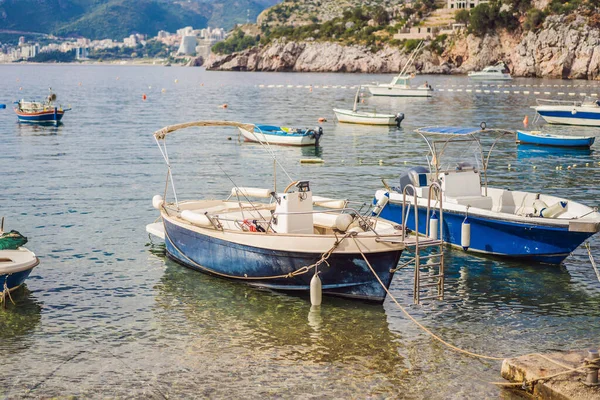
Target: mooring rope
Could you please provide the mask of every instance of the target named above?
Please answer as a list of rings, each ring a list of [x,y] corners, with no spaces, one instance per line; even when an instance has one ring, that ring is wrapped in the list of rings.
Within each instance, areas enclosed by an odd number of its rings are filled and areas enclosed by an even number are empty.
[[[589,242],[586,242],[585,244],[586,250],[587,248],[589,258],[593,268],[599,281],[600,281],[600,273],[597,267],[591,252],[591,248]]]
[[[500,357],[484,355],[465,350],[454,345],[446,341],[427,328],[410,315],[407,311],[397,300],[383,283],[366,257],[359,245],[354,236],[351,236],[360,252],[363,259],[380,284],[387,294],[405,315],[420,328],[435,339],[451,349],[470,356],[482,359],[495,360],[499,361],[510,357]],[[574,372],[579,372],[592,366],[600,368],[600,359],[594,360],[585,360],[582,366],[574,368],[561,363],[539,353],[531,353],[524,356],[538,356],[568,370],[548,376],[537,378],[520,382],[488,382],[491,384],[509,386],[521,386],[525,387],[542,380],[547,380],[562,375]]]
[[[0,303],[3,303],[5,307],[6,306],[6,302],[5,301],[7,295],[9,299],[14,306],[15,304],[15,303],[11,295],[10,290],[7,285],[8,276],[5,278],[4,285],[2,293],[0,297]]]
[[[316,262],[308,266],[304,266],[286,274],[271,276],[248,277],[247,275],[241,276],[231,275],[219,272],[205,267],[197,263],[182,252],[177,246],[171,238],[166,228],[163,217],[163,223],[165,236],[182,257],[196,267],[211,274],[231,279],[254,280],[268,280],[275,279],[290,278],[307,273],[311,270],[319,266],[324,263],[329,265],[328,260],[331,255],[346,238],[350,237],[353,233],[348,233],[340,239],[336,236],[336,240],[333,246],[329,250],[322,254],[321,258]]]

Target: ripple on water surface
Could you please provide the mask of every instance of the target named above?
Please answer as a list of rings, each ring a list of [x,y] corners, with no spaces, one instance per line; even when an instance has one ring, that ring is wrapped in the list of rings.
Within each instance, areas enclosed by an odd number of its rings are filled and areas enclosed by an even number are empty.
[[[48,85],[58,94],[60,102],[73,107],[59,127],[20,126],[10,111],[1,112],[3,149],[0,159],[4,182],[0,205],[7,227],[22,231],[41,260],[26,285],[0,313],[0,354],[4,367],[0,379],[0,396],[19,397],[83,396],[88,397],[202,397],[461,398],[511,397],[487,382],[499,380],[499,363],[469,359],[445,349],[408,321],[389,299],[381,306],[327,298],[320,312],[311,311],[307,299],[252,289],[190,271],[164,258],[162,246],[151,246],[143,227],[156,218],[150,199],[164,190],[165,167],[150,133],[166,125],[198,119],[222,119],[313,127],[320,116],[328,118],[321,148],[275,148],[276,153],[293,177],[310,179],[315,193],[370,202],[383,177],[394,183],[403,169],[423,163],[427,148],[414,129],[426,125],[478,125],[483,119],[491,126],[517,128],[535,100],[532,95],[437,92],[432,99],[367,99],[372,107],[406,114],[402,129],[335,125],[332,107],[349,107],[355,97],[352,88],[300,89],[295,85],[347,85],[390,78],[352,74],[218,73],[200,69],[103,66],[2,66],[1,92],[16,98],[42,98]],[[412,273],[400,270],[391,285],[392,293],[424,324],[454,344],[483,354],[503,356],[554,349],[590,347],[600,332],[600,287],[584,250],[579,249],[560,267],[525,264],[450,252],[448,256],[446,301],[412,305]],[[176,185],[183,197],[224,197],[234,184],[263,187],[272,185],[272,161],[259,145],[238,142],[235,130],[190,130],[168,139]],[[489,169],[491,185],[558,195],[597,206],[600,160],[595,151],[559,152],[518,146],[510,138],[500,141]],[[426,77],[431,85],[469,84],[464,77]],[[556,132],[596,133],[590,128],[555,127]],[[323,165],[299,165],[300,158],[323,157]],[[517,79],[514,84],[547,84],[553,81]],[[591,239],[592,253],[600,255],[600,242]],[[260,84],[285,85],[280,88],[259,88]],[[279,172],[279,187],[287,183]]]

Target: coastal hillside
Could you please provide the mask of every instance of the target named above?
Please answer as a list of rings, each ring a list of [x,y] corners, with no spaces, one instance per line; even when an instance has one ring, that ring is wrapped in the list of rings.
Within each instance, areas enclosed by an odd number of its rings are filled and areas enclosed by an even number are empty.
[[[230,29],[237,23],[245,23],[248,19],[253,22],[262,10],[274,4],[277,0],[188,0],[184,1],[164,0],[0,0],[0,29],[5,30],[53,34],[63,36],[81,36],[93,39],[121,39],[133,33],[155,35],[158,30],[174,31],[185,26],[200,28],[208,26]]]
[[[504,62],[515,76],[600,79],[600,19],[597,1],[575,0],[569,3],[558,0],[549,0],[533,3],[527,0],[508,0],[481,4],[469,10],[435,10],[442,5],[429,1],[418,0],[409,6],[399,7],[377,2],[370,5],[344,9],[329,14],[331,19],[324,21],[312,19],[309,6],[294,9],[290,17],[295,19],[296,23],[287,25],[272,15],[281,15],[288,3],[284,2],[262,13],[251,40],[244,34],[251,29],[244,29],[219,46],[206,63],[208,69],[278,71],[398,72],[420,39],[411,39],[397,33],[413,31],[417,28],[427,27],[427,23],[442,12],[453,17],[453,22],[464,24],[462,29],[439,31],[434,27],[426,39],[427,47],[418,57],[412,68],[415,73],[466,73],[500,61]],[[304,0],[308,5],[317,0]]]

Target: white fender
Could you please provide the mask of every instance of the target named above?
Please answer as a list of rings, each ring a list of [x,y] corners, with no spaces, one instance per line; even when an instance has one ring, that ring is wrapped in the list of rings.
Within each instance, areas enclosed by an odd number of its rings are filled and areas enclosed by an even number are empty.
[[[385,194],[378,199],[372,212],[372,216],[378,216],[379,214],[389,201],[389,194],[387,191]]]
[[[310,298],[312,306],[320,306],[322,302],[322,284],[318,274],[314,274],[310,282]]]
[[[540,216],[541,216],[541,212],[545,209],[548,208],[548,205],[544,202],[542,200],[536,199],[533,203],[534,213],[535,215]]]
[[[345,232],[352,223],[354,219],[351,214],[341,214],[339,215],[338,215],[335,221],[335,228],[342,232]]]
[[[210,220],[206,215],[197,213],[190,210],[185,210],[181,212],[181,218],[195,225],[202,226],[212,227],[213,226]]]
[[[234,187],[231,191],[232,196],[248,197],[263,198],[267,198],[271,197],[271,190],[267,189],[258,188],[244,187]]]
[[[437,240],[438,238],[439,224],[439,220],[437,216],[434,212],[429,221],[429,237],[434,240]]]
[[[152,204],[154,208],[158,210],[161,209],[162,205],[163,205],[164,201],[163,197],[160,195],[154,195],[152,199]]]
[[[555,204],[549,207],[542,209],[539,214],[541,217],[548,218],[555,218],[559,216],[561,214],[566,211],[567,205],[567,201],[560,201]]]
[[[468,219],[468,217],[466,217],[461,226],[461,247],[466,251],[470,247],[471,235],[471,225]]]

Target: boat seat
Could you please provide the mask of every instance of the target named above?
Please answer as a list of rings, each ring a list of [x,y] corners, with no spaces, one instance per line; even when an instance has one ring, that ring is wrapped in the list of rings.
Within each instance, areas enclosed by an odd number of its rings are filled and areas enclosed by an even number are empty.
[[[477,208],[491,210],[493,205],[493,201],[492,197],[488,196],[483,196],[468,196],[452,197],[448,197],[444,198],[444,202],[463,205],[472,207]]]

